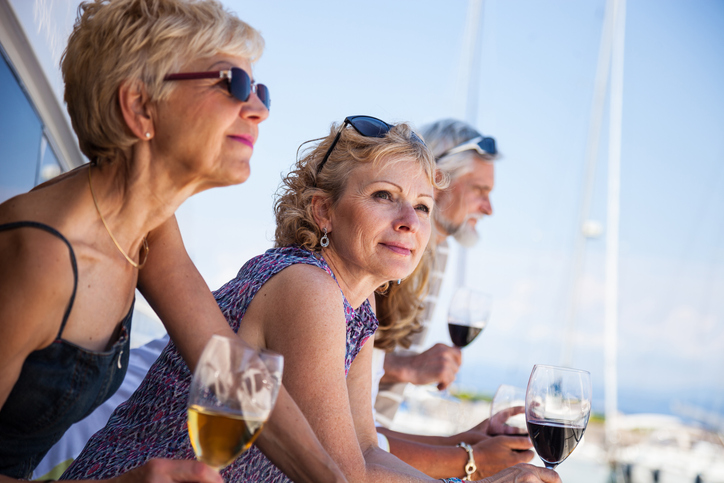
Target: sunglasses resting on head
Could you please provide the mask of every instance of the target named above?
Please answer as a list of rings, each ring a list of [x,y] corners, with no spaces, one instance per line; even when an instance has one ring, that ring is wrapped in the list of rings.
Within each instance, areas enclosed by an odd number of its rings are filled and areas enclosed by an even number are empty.
[[[256,93],[259,98],[268,110],[270,109],[270,96],[268,87],[263,84],[258,84],[250,78],[246,71],[237,67],[226,70],[203,72],[197,72],[170,74],[163,78],[167,81],[205,79],[222,78],[227,80],[228,90],[235,98],[242,102],[247,102],[252,92]]]
[[[438,160],[446,156],[470,150],[474,150],[482,156],[489,155],[493,156],[497,154],[497,151],[495,139],[491,137],[479,136],[450,149],[446,151],[437,157]]]
[[[334,140],[330,146],[323,159],[317,168],[317,174],[318,176],[340,138],[343,130],[349,124],[360,134],[365,137],[383,138],[394,126],[387,123],[377,118],[369,116],[359,115],[346,117]],[[423,140],[413,132],[412,137],[425,145]]]

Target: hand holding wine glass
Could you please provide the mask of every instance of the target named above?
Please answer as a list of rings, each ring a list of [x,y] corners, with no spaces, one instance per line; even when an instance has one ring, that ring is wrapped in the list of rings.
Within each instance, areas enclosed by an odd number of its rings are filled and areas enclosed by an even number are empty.
[[[531,374],[526,393],[526,420],[529,434],[537,453],[547,468],[553,469],[569,456],[583,437],[590,416],[592,391],[591,386],[590,373],[586,371],[543,365],[535,365]]]
[[[188,408],[188,422],[189,434],[197,459],[218,470],[231,463],[253,443],[272,410],[281,384],[282,356],[268,351],[257,351],[243,344],[240,340],[213,335],[202,353],[190,386]]]
[[[489,319],[492,299],[489,295],[468,287],[459,287],[454,294],[449,308],[448,317],[448,325],[451,338],[454,345],[461,348],[466,346],[472,342],[486,326]]]

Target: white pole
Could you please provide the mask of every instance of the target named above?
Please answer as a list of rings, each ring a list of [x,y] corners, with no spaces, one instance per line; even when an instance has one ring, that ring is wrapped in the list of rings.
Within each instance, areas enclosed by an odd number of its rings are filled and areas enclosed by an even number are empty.
[[[469,0],[468,7],[468,33],[467,86],[465,109],[465,114],[466,122],[474,126],[477,120],[480,71],[481,43],[482,45],[481,27],[483,18],[484,0]],[[467,262],[467,248],[459,246],[458,266],[456,272],[457,275],[455,287],[459,287],[465,285]]]
[[[610,109],[607,218],[605,304],[605,348],[604,353],[605,375],[605,394],[606,442],[609,447],[616,443],[617,393],[617,345],[618,303],[619,227],[620,209],[620,184],[623,84],[625,21],[626,0],[614,0],[614,33],[612,55]]]
[[[582,203],[579,212],[575,235],[574,250],[574,257],[571,269],[568,304],[567,325],[564,337],[564,342],[561,360],[561,365],[565,367],[571,367],[575,340],[576,318],[578,301],[580,296],[580,280],[582,271],[586,238],[583,232],[583,227],[588,218],[589,214],[599,153],[599,147],[611,62],[611,55],[613,32],[613,16],[614,4],[613,0],[607,0],[604,20],[602,28],[597,67],[594,86],[594,91],[585,156],[586,164],[582,194]]]

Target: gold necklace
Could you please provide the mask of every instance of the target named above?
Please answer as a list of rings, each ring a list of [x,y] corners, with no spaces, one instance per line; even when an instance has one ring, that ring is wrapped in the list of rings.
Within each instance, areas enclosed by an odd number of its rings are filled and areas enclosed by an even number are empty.
[[[139,270],[147,263],[149,247],[145,236],[143,239],[142,244],[144,255],[143,262],[139,263],[134,262],[125,252],[121,247],[110,230],[99,208],[93,189],[91,179],[91,172],[92,166],[89,166],[88,171],[89,185],[93,201],[98,214],[105,228],[110,236],[116,247],[120,252],[133,267]]]

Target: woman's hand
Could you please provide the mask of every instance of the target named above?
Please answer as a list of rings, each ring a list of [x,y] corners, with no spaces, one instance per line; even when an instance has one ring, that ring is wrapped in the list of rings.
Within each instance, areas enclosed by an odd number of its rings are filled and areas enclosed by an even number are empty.
[[[207,483],[223,483],[223,479],[218,472],[202,462],[190,460],[152,459],[145,464],[111,480],[118,483],[133,483],[137,482],[150,483],[192,482]]]
[[[561,479],[555,471],[526,464],[519,464],[495,475],[478,481],[481,483],[561,483]]]
[[[473,452],[478,470],[473,476],[477,479],[493,475],[514,465],[521,463],[527,463],[534,457],[534,453],[530,449],[532,445],[528,437],[524,436],[502,436],[490,437],[480,441],[473,446]]]

